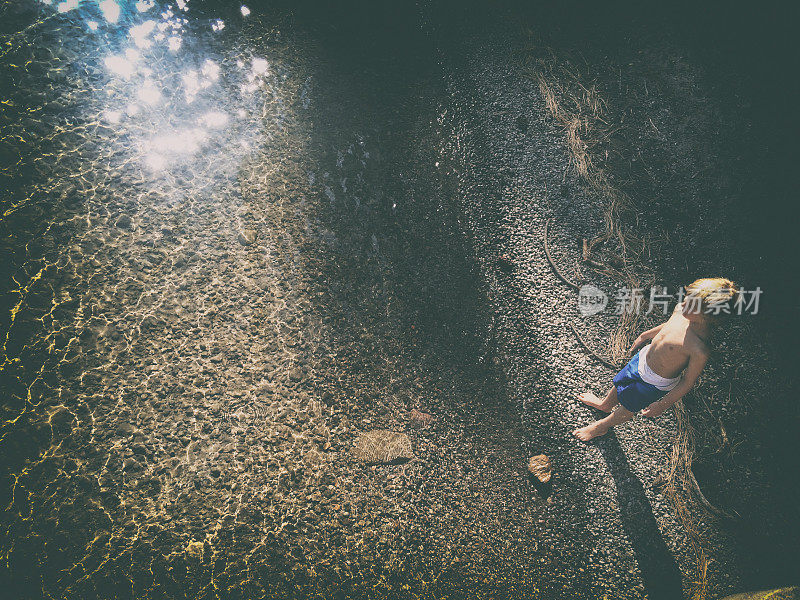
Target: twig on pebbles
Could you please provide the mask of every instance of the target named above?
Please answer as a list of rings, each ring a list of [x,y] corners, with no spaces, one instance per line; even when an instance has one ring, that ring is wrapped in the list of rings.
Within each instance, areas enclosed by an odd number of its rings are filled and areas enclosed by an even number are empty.
[[[566,277],[555,264],[552,258],[549,250],[548,233],[550,218],[545,222],[544,231],[544,248],[546,257],[551,267],[557,276],[565,283],[574,289],[579,290],[580,286]]]
[[[618,366],[599,355],[597,352],[593,351],[583,339],[576,329],[572,324],[573,323],[568,323],[568,326],[572,331],[578,341],[586,353],[587,353],[595,359],[612,370],[617,369]]]
[[[548,234],[550,219],[545,222],[544,231],[544,248],[546,257],[551,267],[557,276],[565,283],[574,289],[580,289],[580,286],[566,277],[558,268],[555,264],[549,250]],[[611,369],[616,369],[617,365],[607,360],[591,349],[572,324],[568,323],[569,327],[584,350],[591,356],[604,365]]]

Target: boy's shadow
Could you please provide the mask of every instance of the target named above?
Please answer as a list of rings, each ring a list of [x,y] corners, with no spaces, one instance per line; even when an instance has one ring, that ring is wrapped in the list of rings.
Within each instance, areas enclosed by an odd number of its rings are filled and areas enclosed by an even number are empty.
[[[646,595],[651,600],[680,600],[684,597],[681,582],[681,574],[674,557],[663,540],[642,483],[630,468],[627,458],[614,432],[610,431],[607,435],[597,441],[597,446],[603,456],[616,484],[618,502],[623,528],[633,548],[641,573]]]

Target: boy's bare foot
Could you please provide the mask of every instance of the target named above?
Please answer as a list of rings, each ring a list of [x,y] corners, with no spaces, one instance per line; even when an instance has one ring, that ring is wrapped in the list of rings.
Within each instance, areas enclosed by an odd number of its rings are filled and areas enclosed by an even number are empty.
[[[582,441],[587,442],[596,437],[602,436],[607,432],[608,428],[603,426],[600,422],[596,422],[581,428],[577,429],[573,431],[573,435]]]
[[[611,412],[611,408],[604,407],[604,399],[599,398],[591,392],[584,392],[578,396],[578,399],[585,404],[593,408],[600,410],[604,412]]]

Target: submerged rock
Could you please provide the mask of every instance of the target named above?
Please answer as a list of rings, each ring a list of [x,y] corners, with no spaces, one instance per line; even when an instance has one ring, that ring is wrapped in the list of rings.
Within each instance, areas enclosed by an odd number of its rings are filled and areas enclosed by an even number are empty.
[[[547,483],[550,481],[552,474],[552,469],[551,462],[548,456],[542,454],[530,457],[528,464],[528,471],[542,483]]]
[[[239,232],[238,240],[242,245],[247,246],[253,244],[257,238],[257,234],[256,230],[252,229],[246,229]]]
[[[201,541],[196,541],[194,540],[189,542],[185,548],[185,555],[189,558],[195,560],[202,560],[203,556],[204,547],[204,543]]]
[[[409,461],[414,457],[410,439],[405,433],[382,430],[376,430],[363,433],[357,438],[353,448],[353,456],[358,460],[370,464],[397,464]]]
[[[408,416],[411,426],[416,427],[423,428],[429,426],[432,422],[434,418],[431,414],[420,411],[416,409],[412,409],[409,413],[409,416]]]

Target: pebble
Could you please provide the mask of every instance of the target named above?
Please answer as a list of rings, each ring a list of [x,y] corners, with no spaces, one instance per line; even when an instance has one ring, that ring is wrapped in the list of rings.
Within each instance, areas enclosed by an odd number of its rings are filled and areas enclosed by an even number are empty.
[[[528,472],[532,474],[536,479],[542,483],[546,483],[551,480],[552,472],[552,466],[549,457],[543,454],[539,454],[530,458],[528,462]]]
[[[252,229],[246,229],[239,232],[238,236],[238,240],[240,244],[244,246],[248,246],[254,243],[257,238],[257,234],[256,230]]]

